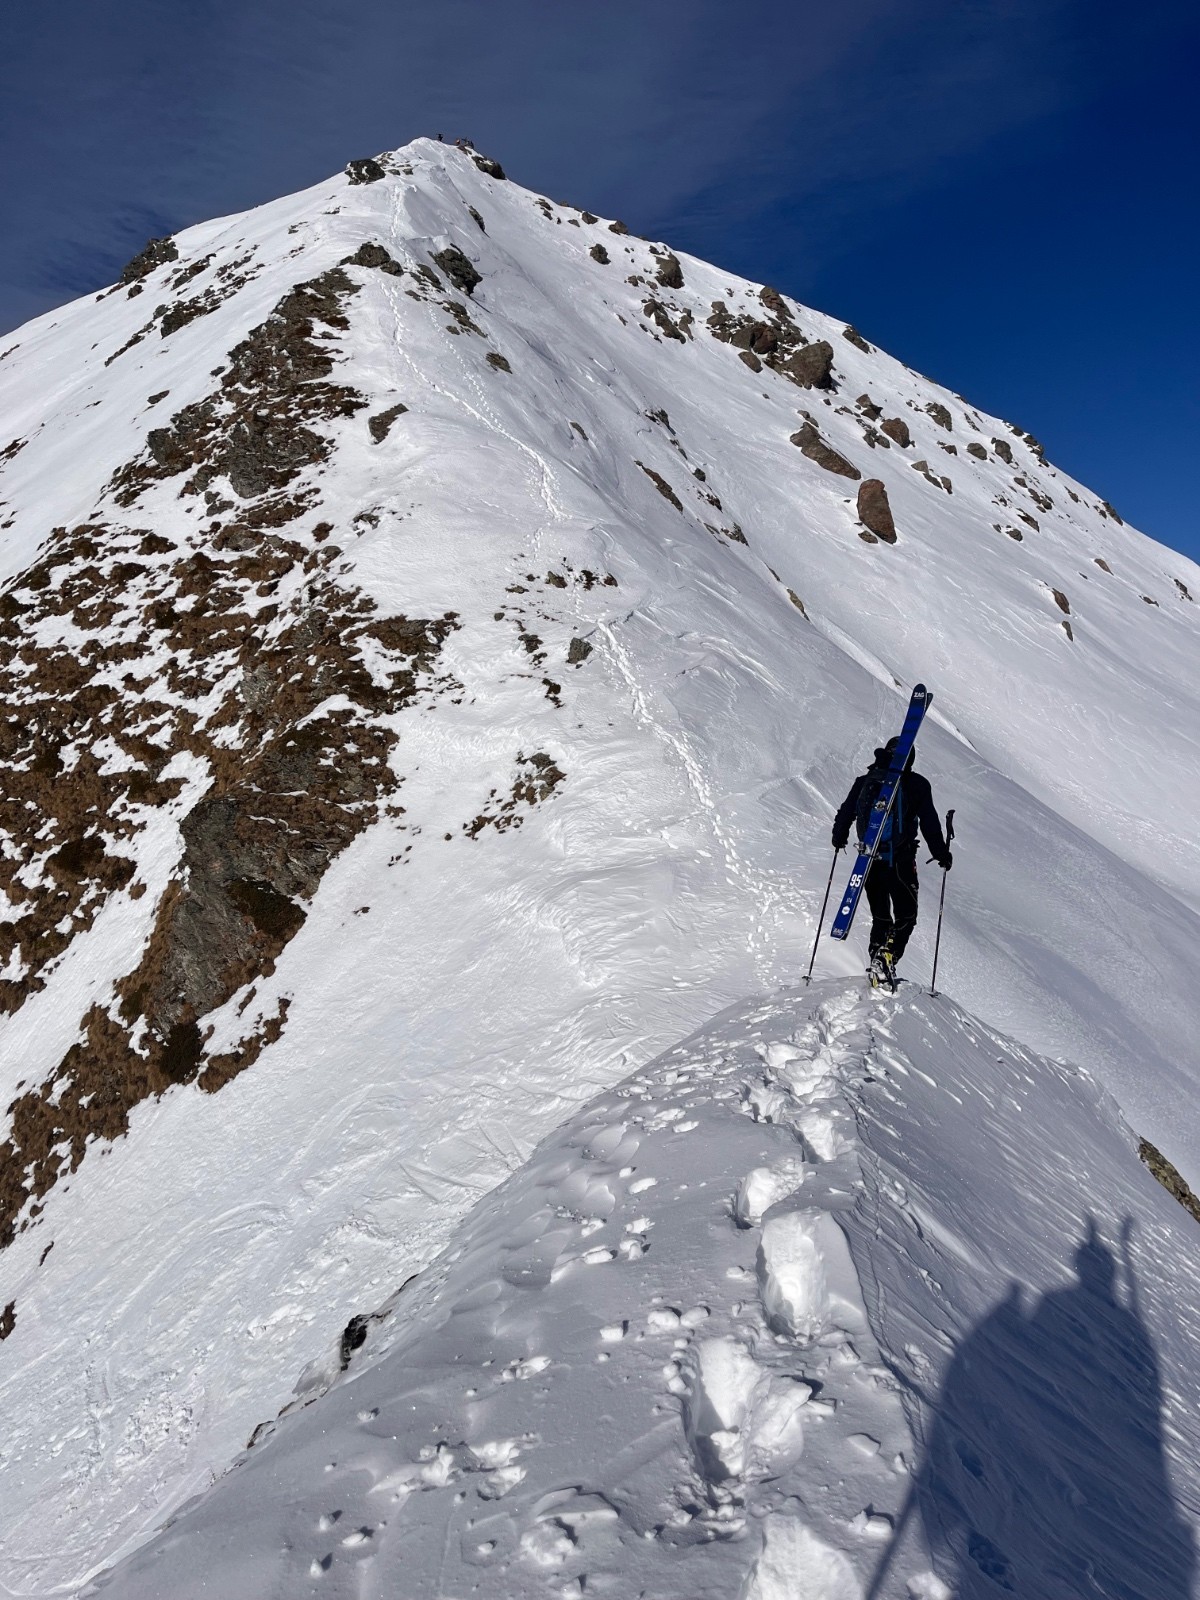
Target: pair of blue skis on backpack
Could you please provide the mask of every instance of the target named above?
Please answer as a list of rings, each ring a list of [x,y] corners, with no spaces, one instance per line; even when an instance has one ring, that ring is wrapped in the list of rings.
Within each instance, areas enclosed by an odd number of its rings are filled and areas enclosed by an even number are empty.
[[[830,937],[841,940],[847,939],[869,869],[879,850],[899,789],[900,781],[924,717],[933,697],[922,683],[914,687],[903,726],[870,814],[859,852],[830,930]]]
[[[847,939],[870,867],[880,848],[897,794],[903,773],[925,714],[932,701],[932,693],[919,683],[913,690],[903,727],[871,810],[856,860],[831,928],[831,937],[841,940]],[[822,907],[805,983],[810,982],[838,854],[836,850]]]

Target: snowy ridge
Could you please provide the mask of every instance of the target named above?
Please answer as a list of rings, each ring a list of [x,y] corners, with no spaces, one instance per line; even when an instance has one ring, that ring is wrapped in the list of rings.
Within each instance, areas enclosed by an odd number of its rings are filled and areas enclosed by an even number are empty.
[[[17,1594],[72,1593],[217,1478],[359,1313],[429,1266],[466,1212],[572,1112],[729,1005],[795,982],[815,931],[833,809],[920,677],[936,693],[918,761],[959,823],[941,971],[962,1011],[1048,1057],[1085,1061],[1131,1122],[1200,1186],[1193,953],[1200,941],[1200,851],[1187,823],[1200,781],[1200,573],[1051,466],[1030,436],[915,374],[834,319],[506,181],[468,152],[421,139],[367,169],[154,245],[113,288],[29,324],[0,355],[0,918],[0,1499],[0,1585]],[[897,530],[893,545],[859,517],[858,488],[882,483]],[[818,971],[846,980],[863,966],[859,933],[848,950],[823,947]],[[903,971],[927,973],[933,921],[926,913]]]
[[[308,1374],[300,1408],[266,1430],[231,1475],[95,1588],[112,1600],[210,1594],[531,1596],[592,1594],[856,1600],[865,1593],[936,1600],[1003,1589],[1023,1595],[1096,1593],[1183,1597],[1195,1565],[1190,1540],[1167,1484],[1193,1517],[1200,1508],[1198,1335],[1172,1308],[1197,1290],[1193,1224],[1145,1172],[1112,1104],[1084,1074],[1039,1059],[938,999],[876,999],[829,981],[809,994],[744,1004],[582,1109],[460,1227],[446,1251],[379,1313],[353,1323],[326,1371]]]

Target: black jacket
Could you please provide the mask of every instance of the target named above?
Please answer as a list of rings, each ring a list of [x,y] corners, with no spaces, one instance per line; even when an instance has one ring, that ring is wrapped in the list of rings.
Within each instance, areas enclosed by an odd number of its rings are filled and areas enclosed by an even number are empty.
[[[918,849],[918,826],[934,859],[941,859],[948,851],[928,780],[910,768],[901,776],[900,809],[900,830],[893,842],[893,860],[915,860]],[[855,824],[860,793],[867,782],[883,775],[888,767],[888,753],[881,749],[876,752],[876,762],[868,772],[856,778],[834,821],[833,841],[836,848],[844,847],[848,841],[851,827]]]

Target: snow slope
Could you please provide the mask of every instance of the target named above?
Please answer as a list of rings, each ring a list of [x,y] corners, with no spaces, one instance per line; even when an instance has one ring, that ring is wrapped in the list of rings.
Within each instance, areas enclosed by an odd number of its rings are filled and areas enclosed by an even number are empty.
[[[961,835],[948,895],[943,981],[963,1009],[1045,1055],[1085,1061],[1137,1129],[1200,1180],[1192,955],[1200,928],[1200,852],[1187,813],[1199,780],[1196,567],[1127,527],[1008,426],[845,335],[843,324],[500,180],[464,152],[422,139],[384,159],[385,176],[361,185],[346,178],[177,236],[173,256],[23,329],[0,355],[0,600],[5,927],[0,1184],[15,1238],[0,1254],[2,1477],[0,1584],[14,1595],[74,1591],[217,1477],[348,1323],[437,1256],[458,1220],[568,1114],[729,1004],[792,981],[805,962],[828,866],[830,814],[920,677],[936,693],[919,760]],[[885,483],[899,534],[894,545],[862,539],[853,479],[828,471],[791,442],[804,418],[858,471]],[[785,365],[828,340],[832,389],[802,385]],[[862,930],[848,949],[823,948],[819,971],[846,978],[862,966]],[[929,914],[905,965],[915,979],[929,970]]]
[[[391,1300],[307,1380],[306,1404],[267,1430],[225,1480],[90,1592],[115,1600],[221,1595],[642,1595],[850,1600],[862,1596],[1105,1595],[1179,1597],[1192,1593],[1194,1520],[1200,1509],[1200,1350],[1193,1318],[1179,1315],[1200,1289],[1194,1223],[1145,1171],[1113,1102],[1085,1072],[1043,1060],[939,998],[877,999],[830,979],[806,993],[743,1003],[582,1109],[456,1229],[449,1247]]]

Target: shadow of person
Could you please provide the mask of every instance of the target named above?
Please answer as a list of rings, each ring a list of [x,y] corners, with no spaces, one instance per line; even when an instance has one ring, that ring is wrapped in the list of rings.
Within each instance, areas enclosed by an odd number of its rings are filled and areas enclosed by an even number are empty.
[[[1006,1592],[1030,1600],[1100,1597],[1111,1600],[1190,1600],[1195,1554],[1190,1531],[1175,1508],[1164,1457],[1158,1363],[1140,1311],[1128,1245],[1130,1222],[1123,1233],[1126,1284],[1122,1303],[1116,1260],[1089,1217],[1085,1237],[1075,1252],[1076,1284],[1044,1294],[1027,1312],[1017,1285],[958,1348],[948,1370],[910,1502],[919,1510],[936,1568],[959,1600],[996,1600]]]

